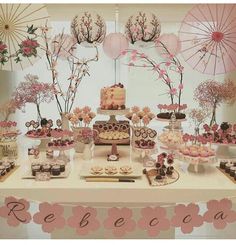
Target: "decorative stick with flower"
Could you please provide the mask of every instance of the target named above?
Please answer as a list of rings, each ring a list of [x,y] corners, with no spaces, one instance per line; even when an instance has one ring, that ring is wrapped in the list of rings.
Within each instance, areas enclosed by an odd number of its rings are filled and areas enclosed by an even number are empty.
[[[57,35],[53,38],[51,43],[49,42],[48,33],[47,35],[48,30],[47,26],[42,29],[42,36],[44,40],[45,44],[45,52],[47,60],[51,74],[52,82],[56,90],[55,96],[58,108],[60,114],[65,113],[65,114],[70,113],[73,107],[77,92],[80,84],[82,80],[86,75],[90,75],[89,72],[89,63],[98,61],[98,50],[96,46],[94,46],[96,53],[94,58],[88,59],[81,59],[75,55],[75,51],[77,42],[72,36],[66,35],[63,33]],[[63,90],[62,82],[59,78],[58,66],[59,58],[65,59],[67,61],[70,74],[67,81],[68,85],[66,90]]]
[[[130,49],[123,51],[121,55],[124,55],[129,54],[130,56],[130,60],[128,64],[129,67],[138,67],[148,69],[157,73],[157,80],[161,80],[167,87],[168,89],[167,94],[168,94],[170,98],[171,104],[175,104],[175,100],[180,107],[181,103],[181,99],[183,87],[183,68],[184,68],[181,64],[178,58],[170,53],[167,48],[161,41],[157,40],[156,41],[156,45],[160,45],[167,54],[167,60],[163,60],[160,62],[156,61],[145,54],[133,49]],[[179,74],[179,78],[178,87],[174,86],[174,81],[170,78],[171,72],[175,72]],[[177,108],[178,112],[179,112],[179,107]]]
[[[154,117],[155,119],[155,116],[151,111],[149,107],[145,107],[141,110],[138,106],[133,106],[135,107],[132,107],[130,112],[129,113],[125,115],[127,119],[128,118],[133,123],[134,127],[143,127],[141,126],[147,127],[147,126]]]
[[[89,127],[90,124],[93,118],[95,118],[96,114],[93,112],[92,112],[90,107],[86,106],[82,108],[80,108],[78,107],[73,110],[73,113],[68,113],[67,116],[66,116],[73,126],[74,127]]]

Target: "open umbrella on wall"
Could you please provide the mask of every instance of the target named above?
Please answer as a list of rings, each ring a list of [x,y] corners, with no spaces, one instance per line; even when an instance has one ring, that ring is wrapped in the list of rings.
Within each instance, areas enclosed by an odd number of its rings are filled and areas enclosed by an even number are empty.
[[[184,59],[192,68],[202,73],[214,75],[220,74],[224,74],[231,71],[236,70],[236,4],[201,4],[200,5],[196,5],[188,12],[183,21],[179,32],[179,36],[182,48],[181,52]]]
[[[41,27],[45,26],[49,18],[45,5],[37,4],[0,4],[0,70],[16,70],[23,69],[28,66],[32,65],[41,57],[40,53],[44,51],[40,47],[43,41],[41,38]]]

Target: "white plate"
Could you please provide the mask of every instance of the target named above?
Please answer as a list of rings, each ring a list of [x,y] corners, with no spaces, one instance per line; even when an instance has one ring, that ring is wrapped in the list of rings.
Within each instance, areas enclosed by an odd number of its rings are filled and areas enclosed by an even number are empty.
[[[142,176],[142,165],[138,164],[127,164],[115,162],[115,163],[96,164],[85,164],[82,168],[80,174],[81,177],[119,177],[134,178],[138,178]],[[132,173],[128,174],[123,174],[119,172],[119,168],[126,165],[130,165],[128,166],[132,167]],[[108,166],[113,166],[117,168],[117,173],[113,175],[109,175],[105,173],[105,168]],[[95,166],[98,166],[102,168],[103,168],[103,173],[99,175],[95,175],[91,173],[91,168]]]
[[[68,167],[66,167],[65,170],[65,172],[62,172],[59,176],[55,176],[51,175],[51,179],[55,179],[66,178],[69,176],[70,172],[70,168]],[[29,169],[23,174],[22,179],[35,179],[35,176],[32,176],[32,171]]]

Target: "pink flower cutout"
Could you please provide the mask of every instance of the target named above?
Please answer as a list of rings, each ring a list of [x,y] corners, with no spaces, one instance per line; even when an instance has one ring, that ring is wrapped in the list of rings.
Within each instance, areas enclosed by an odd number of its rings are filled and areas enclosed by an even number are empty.
[[[169,62],[168,60],[165,64],[165,66],[169,67],[171,64],[170,60]]]
[[[121,52],[121,56],[122,54],[123,56],[127,54],[127,52],[128,51],[124,50]]]
[[[134,220],[132,220],[132,210],[127,208],[112,208],[108,210],[108,217],[104,222],[104,226],[105,228],[113,231],[114,236],[118,237],[122,237],[123,236],[128,232],[132,232],[135,228],[136,224]]]
[[[37,224],[41,224],[42,226],[42,230],[45,232],[51,233],[54,229],[60,229],[64,227],[65,225],[65,220],[63,216],[62,216],[64,212],[64,208],[61,205],[57,204],[50,204],[46,202],[42,203],[40,203],[39,208],[39,212],[34,215],[33,218],[34,222]]]
[[[166,74],[166,70],[161,69],[159,72],[159,78],[164,78],[162,77]]]
[[[177,89],[175,88],[171,88],[169,92],[171,95],[176,95],[177,93]]]
[[[29,223],[31,220],[31,216],[28,210],[30,206],[30,203],[24,199],[17,199],[14,197],[7,197],[5,200],[5,206],[1,207],[0,210],[0,217],[6,218],[9,226],[13,226],[15,227],[22,223],[25,224]]]
[[[67,221],[68,225],[71,227],[76,229],[77,234],[82,235],[87,235],[90,231],[94,231],[100,228],[100,224],[96,217],[97,216],[97,212],[96,209],[90,207],[86,207],[78,206],[72,209],[73,215],[74,216],[69,217]]]
[[[169,229],[170,227],[170,223],[168,219],[166,217],[166,212],[165,208],[159,207],[152,208],[150,207],[146,207],[148,208],[143,208],[141,211],[142,217],[138,222],[138,227],[141,229],[146,230],[149,236],[153,237],[159,235],[160,231],[164,231]]]
[[[183,84],[179,84],[178,88],[180,89],[178,90],[183,90]]]
[[[195,204],[191,203],[186,206],[182,204],[177,205],[175,208],[175,214],[172,219],[171,222],[174,227],[180,227],[182,232],[185,233],[190,233],[192,232],[194,227],[200,227],[203,223],[203,219],[201,215],[199,215],[199,206]]]
[[[207,205],[208,211],[203,215],[204,221],[208,222],[209,223],[213,223],[213,226],[217,229],[223,229],[226,227],[227,223],[232,223],[236,221],[236,212],[232,210],[232,202],[228,199],[223,199],[221,200],[212,200],[207,203]]]

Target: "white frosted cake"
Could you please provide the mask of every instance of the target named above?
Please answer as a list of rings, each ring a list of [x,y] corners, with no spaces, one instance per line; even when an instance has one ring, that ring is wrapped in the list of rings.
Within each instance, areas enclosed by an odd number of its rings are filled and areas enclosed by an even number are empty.
[[[102,110],[120,110],[125,109],[126,91],[123,84],[119,83],[120,84],[116,84],[110,87],[105,87],[101,89],[100,96],[100,106]]]

